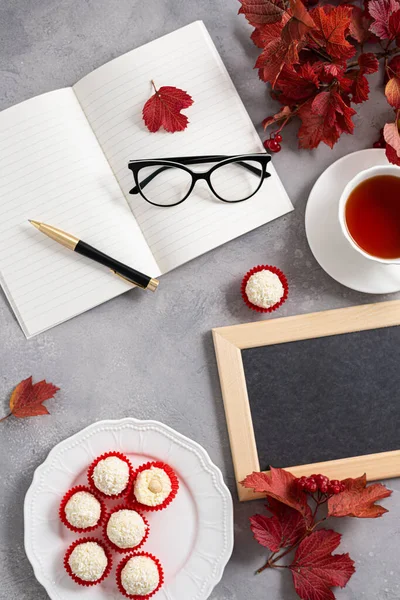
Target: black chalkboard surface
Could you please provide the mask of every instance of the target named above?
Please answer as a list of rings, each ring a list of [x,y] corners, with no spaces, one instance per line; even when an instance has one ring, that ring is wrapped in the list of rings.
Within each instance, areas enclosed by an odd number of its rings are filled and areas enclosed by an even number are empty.
[[[261,471],[271,466],[286,467],[400,449],[400,327],[387,327],[259,347],[242,349],[242,357],[257,449]]]

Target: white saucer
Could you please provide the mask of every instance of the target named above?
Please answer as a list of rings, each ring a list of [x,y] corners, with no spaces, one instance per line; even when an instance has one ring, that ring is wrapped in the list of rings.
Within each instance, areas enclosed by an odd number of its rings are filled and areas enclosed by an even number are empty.
[[[365,258],[351,247],[341,231],[338,218],[338,205],[341,194],[345,186],[357,173],[372,166],[388,164],[384,150],[380,149],[366,149],[349,154],[338,160],[325,170],[316,182],[311,191],[306,208],[305,219],[306,235],[313,255],[322,268],[335,280],[351,289],[365,293],[382,294],[400,291],[400,265],[385,265]]]

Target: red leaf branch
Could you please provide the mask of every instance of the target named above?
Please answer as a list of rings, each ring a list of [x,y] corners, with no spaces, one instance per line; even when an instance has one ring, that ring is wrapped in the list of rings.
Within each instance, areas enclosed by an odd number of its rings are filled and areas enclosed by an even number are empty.
[[[241,485],[266,495],[268,515],[257,514],[250,518],[250,524],[255,540],[262,546],[268,548],[271,552],[265,564],[256,573],[260,573],[268,568],[285,568],[291,570],[296,593],[304,600],[334,600],[334,595],[331,588],[337,586],[344,587],[354,572],[354,563],[348,554],[332,554],[340,544],[341,535],[331,530],[320,528],[328,517],[343,517],[376,518],[388,511],[376,502],[391,495],[391,491],[381,484],[374,484],[367,486],[365,475],[355,479],[348,479],[341,481],[331,480],[322,475],[314,475],[298,479],[285,470],[272,468],[269,473],[254,473],[245,478]],[[278,564],[280,560],[294,552],[294,556],[290,564]],[[313,511],[308,501],[314,502]],[[325,516],[320,514],[321,509],[325,509]]]
[[[367,77],[378,70],[380,62],[385,73],[385,92],[388,102],[396,111],[400,109],[400,0],[358,0],[359,4],[326,4],[314,7],[315,1],[307,0],[306,6],[301,0],[238,0],[241,4],[239,11],[254,28],[251,38],[261,52],[255,64],[261,79],[270,85],[272,97],[281,104],[281,109],[263,121],[264,128],[278,125],[265,143],[266,149],[279,152],[280,144],[272,143],[276,138],[281,141],[281,132],[290,120],[297,117],[301,122],[298,134],[300,148],[315,149],[321,142],[333,147],[343,133],[352,134],[354,130],[353,116],[357,113],[351,105],[358,105],[368,100],[370,88]],[[400,164],[400,152],[397,142],[397,137],[391,134],[392,142],[383,132],[375,147],[385,147],[390,162]],[[400,124],[397,113],[392,127],[398,132]],[[376,44],[368,51],[364,50],[368,44]],[[377,43],[381,45],[381,50],[376,51]]]

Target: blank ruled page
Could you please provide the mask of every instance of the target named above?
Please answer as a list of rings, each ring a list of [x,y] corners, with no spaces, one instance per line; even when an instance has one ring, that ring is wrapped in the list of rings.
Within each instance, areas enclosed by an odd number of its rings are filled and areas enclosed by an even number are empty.
[[[132,173],[126,168],[130,159],[209,154],[240,154],[264,151],[259,138],[203,23],[196,22],[110,62],[82,79],[74,88],[85,114],[130,205],[140,227],[162,272],[167,271],[213,248],[292,210],[292,205],[273,167],[269,167],[272,177],[265,181],[259,192],[246,202],[232,205],[224,203],[212,196],[203,180],[198,182],[191,196],[180,206],[165,208],[153,207],[139,195],[133,196],[128,193],[133,186]],[[146,129],[141,116],[143,105],[153,93],[150,82],[153,78],[158,88],[164,85],[176,86],[187,91],[194,99],[193,106],[184,111],[190,122],[186,131],[172,134],[161,131],[152,134]],[[228,185],[227,193],[235,191],[237,183],[233,178]]]
[[[159,270],[78,102],[71,88],[49,93],[27,101],[0,113],[0,280],[7,296],[27,337],[34,335],[116,296],[131,288],[104,268],[68,250],[42,234],[28,223],[28,219],[43,221],[67,231],[120,260],[129,263],[152,276],[159,275]]]

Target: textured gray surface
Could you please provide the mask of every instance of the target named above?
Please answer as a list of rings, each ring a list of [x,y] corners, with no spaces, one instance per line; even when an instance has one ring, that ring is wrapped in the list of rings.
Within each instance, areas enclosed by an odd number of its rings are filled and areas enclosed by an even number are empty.
[[[49,403],[52,416],[17,422],[11,419],[1,424],[0,567],[0,598],[10,600],[44,600],[47,596],[34,577],[23,550],[23,499],[34,471],[56,443],[94,421],[107,418],[131,416],[161,420],[204,445],[215,462],[220,466],[233,493],[235,488],[210,328],[262,318],[250,313],[240,299],[239,286],[242,275],[253,265],[268,262],[285,270],[290,282],[290,298],[278,314],[293,314],[380,300],[342,288],[322,272],[310,253],[304,233],[304,210],[307,196],[316,178],[332,161],[349,152],[371,146],[390,111],[381,93],[374,90],[370,102],[358,110],[356,135],[344,137],[332,152],[326,146],[313,152],[298,152],[294,135],[285,134],[284,150],[274,161],[296,209],[292,213],[206,255],[164,277],[156,295],[134,291],[27,342],[13,316],[4,296],[0,293],[0,397],[5,414],[10,390],[19,380],[32,374],[36,380],[45,377],[62,388],[56,400]],[[255,124],[275,109],[252,67],[257,52],[249,40],[250,29],[242,17],[236,16],[238,5],[235,0],[113,0],[2,0],[0,7],[0,109],[40,93],[75,83],[79,78],[113,57],[199,18],[204,20]],[[373,599],[392,600],[400,596],[399,548],[400,512],[400,482],[392,480],[393,496],[385,502],[391,513],[373,522],[349,520],[337,523],[345,535],[342,546],[356,560],[357,572],[345,590],[336,592],[339,600]],[[253,541],[248,526],[248,516],[262,508],[262,503],[239,504],[235,501],[236,547],[223,579],[211,596],[212,600],[241,600],[248,598],[275,600],[295,600],[290,580],[277,571],[254,577],[252,571],[262,563],[264,551]]]

